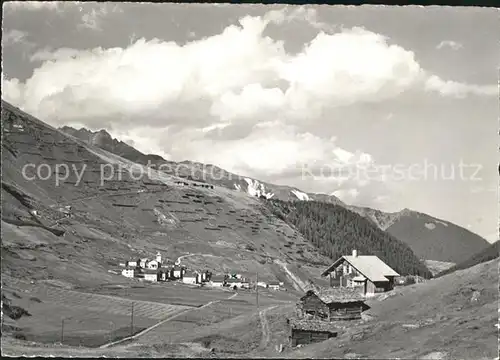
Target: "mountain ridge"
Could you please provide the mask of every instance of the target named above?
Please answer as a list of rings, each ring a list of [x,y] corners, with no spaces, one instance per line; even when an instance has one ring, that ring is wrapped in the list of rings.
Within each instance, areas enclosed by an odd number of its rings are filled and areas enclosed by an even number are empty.
[[[351,205],[346,204],[333,195],[314,193],[308,193],[291,186],[273,184],[253,178],[232,173],[216,165],[187,160],[177,162],[166,160],[157,155],[146,155],[129,145],[114,139],[106,132],[107,136],[100,136],[108,140],[100,142],[93,140],[96,145],[134,161],[138,159],[140,163],[149,164],[154,168],[166,167],[165,173],[192,180],[201,181],[234,190],[243,192],[253,197],[289,201],[317,201],[339,205],[366,218],[382,230],[386,231],[400,240],[408,244],[421,259],[457,263],[465,260],[471,255],[486,248],[490,243],[478,235],[460,226],[424,213],[406,208],[396,212],[386,212],[376,209]],[[59,130],[66,131],[83,140],[95,137],[103,130],[92,132],[83,128],[79,130],[69,127],[64,127]],[[181,164],[187,166],[177,166]]]

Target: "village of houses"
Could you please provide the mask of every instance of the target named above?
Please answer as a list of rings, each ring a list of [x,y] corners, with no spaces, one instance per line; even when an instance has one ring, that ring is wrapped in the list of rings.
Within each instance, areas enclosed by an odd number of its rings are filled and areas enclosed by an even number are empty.
[[[128,278],[134,278],[144,281],[155,282],[176,281],[191,285],[218,287],[227,287],[234,290],[239,289],[250,289],[251,285],[249,280],[237,273],[219,274],[214,275],[210,270],[191,270],[177,262],[175,265],[169,265],[162,261],[161,253],[157,252],[155,259],[144,258],[136,260],[130,260],[119,265],[123,268],[121,274]],[[257,286],[274,290],[282,290],[284,283],[277,281],[272,281],[268,282],[258,281]]]
[[[351,255],[344,255],[323,271],[322,276],[329,278],[329,288],[321,288],[313,285],[299,300],[296,305],[295,315],[287,320],[289,327],[289,345],[293,347],[318,342],[337,337],[343,328],[355,326],[363,321],[363,312],[371,308],[365,303],[369,298],[393,290],[395,286],[404,284],[405,278],[401,276],[379,258],[373,255],[358,255],[355,249]],[[161,253],[157,253],[156,259],[142,259],[135,261],[129,261],[120,265],[124,267],[122,275],[131,278],[136,278],[146,281],[179,281],[185,284],[218,287],[228,287],[234,290],[241,289],[248,289],[262,287],[274,290],[285,290],[284,283],[276,281],[267,283],[261,282],[251,284],[249,280],[237,274],[212,275],[211,271],[191,271],[177,262],[174,266],[167,266],[162,263]]]

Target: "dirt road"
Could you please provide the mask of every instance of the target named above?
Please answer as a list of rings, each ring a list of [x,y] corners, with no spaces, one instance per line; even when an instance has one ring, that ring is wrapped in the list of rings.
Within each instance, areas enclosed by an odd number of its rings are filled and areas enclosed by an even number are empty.
[[[266,314],[268,311],[273,309],[277,307],[279,305],[276,305],[269,307],[260,311],[259,313],[260,323],[261,323],[262,337],[261,342],[259,346],[260,349],[265,349],[270,340],[269,325],[268,320],[267,322]]]

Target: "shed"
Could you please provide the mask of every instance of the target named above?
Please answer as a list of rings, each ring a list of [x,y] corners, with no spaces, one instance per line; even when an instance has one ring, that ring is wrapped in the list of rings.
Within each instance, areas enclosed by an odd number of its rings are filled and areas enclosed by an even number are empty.
[[[360,293],[358,289],[352,288],[336,288],[332,289],[320,289],[319,291],[309,290],[299,301],[297,308],[299,312],[303,316],[311,316],[316,319],[322,319],[331,321],[342,320],[352,320],[361,319],[361,313],[370,308],[365,302],[364,296]]]
[[[317,320],[291,319],[286,320],[290,326],[290,334],[289,338],[291,346],[304,345],[324,341],[337,336],[338,334],[338,330],[333,323]]]

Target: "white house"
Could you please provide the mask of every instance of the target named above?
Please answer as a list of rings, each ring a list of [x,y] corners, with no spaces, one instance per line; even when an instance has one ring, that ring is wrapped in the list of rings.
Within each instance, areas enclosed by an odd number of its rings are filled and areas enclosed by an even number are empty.
[[[269,281],[268,287],[273,290],[280,290],[280,282],[276,281],[271,281],[270,283]]]
[[[223,287],[226,281],[224,276],[213,276],[210,281],[210,286],[215,287]]]
[[[135,269],[130,267],[128,267],[122,270],[122,275],[129,278],[133,278],[135,274]]]
[[[231,279],[227,279],[226,283],[229,287],[234,288],[242,288],[242,281],[241,279],[229,278]]]
[[[357,288],[364,296],[373,296],[377,293],[389,291],[394,288],[395,281],[400,275],[378,257],[374,255],[358,255],[358,251],[354,249],[351,255],[344,255],[338,259],[322,273],[322,276],[330,276],[330,287],[336,288],[341,287],[348,287]]]
[[[199,282],[204,282],[208,281],[209,274],[207,270],[204,271],[200,273],[201,277],[201,281]]]
[[[266,282],[260,281],[257,283],[257,286],[265,288],[268,288],[268,284]]]
[[[133,260],[129,261],[128,260],[125,264],[125,266],[132,267],[136,267],[137,265],[137,261]]]
[[[178,279],[182,278],[186,270],[180,267],[174,267],[173,270],[173,277],[177,279]]]
[[[249,289],[250,287],[250,283],[249,281],[245,279],[241,279],[241,288],[245,289]]]
[[[144,271],[144,280],[154,282],[158,281],[158,274],[157,270],[148,269]]]
[[[197,284],[198,274],[191,272],[187,272],[183,275],[182,280],[182,282],[186,284]]]

